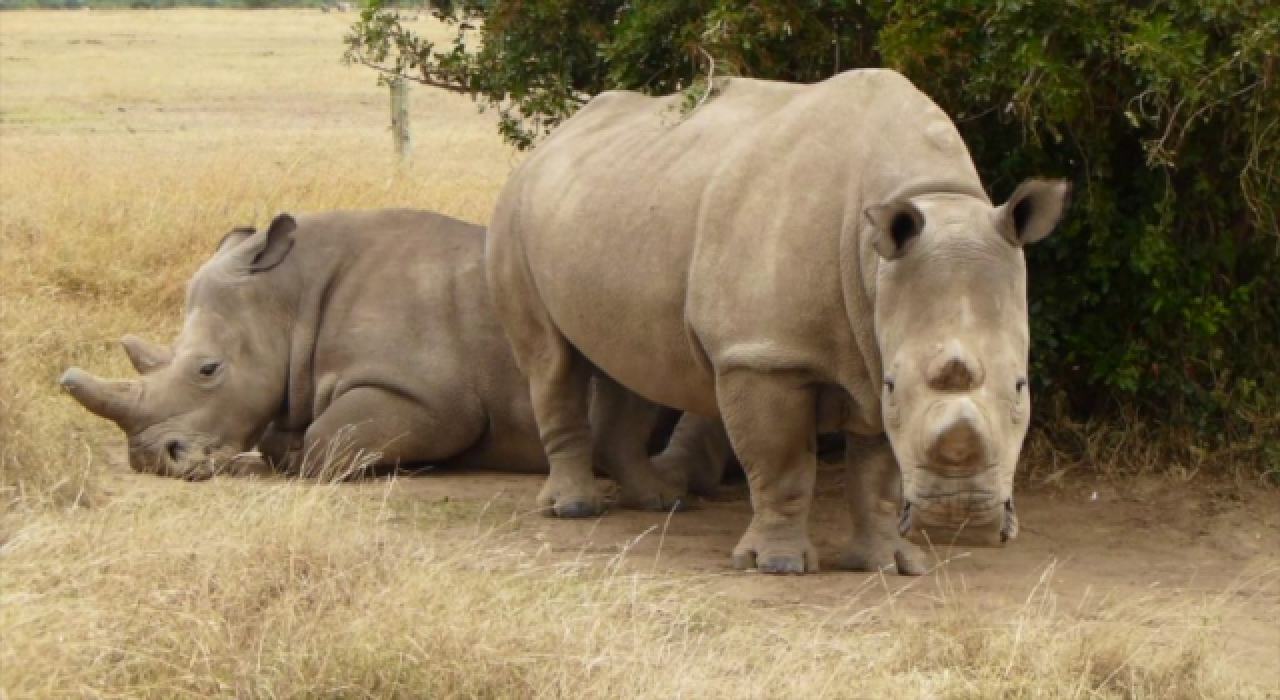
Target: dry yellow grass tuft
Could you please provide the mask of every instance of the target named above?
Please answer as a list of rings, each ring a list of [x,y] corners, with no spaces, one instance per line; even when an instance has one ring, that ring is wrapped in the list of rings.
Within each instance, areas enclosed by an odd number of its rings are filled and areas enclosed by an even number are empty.
[[[634,572],[624,558],[583,555],[567,561],[508,542],[503,528],[484,525],[412,528],[403,523],[391,499],[368,499],[340,487],[219,483],[216,498],[180,484],[124,494],[102,507],[76,515],[50,513],[32,519],[5,544],[0,615],[3,686],[12,697],[75,695],[131,697],[218,696],[253,697],[817,697],[1241,698],[1258,695],[1215,657],[1213,600],[1187,609],[1130,601],[1061,614],[1049,589],[1034,589],[1023,606],[981,611],[945,600],[928,619],[896,614],[891,602],[868,607],[859,598],[837,607],[744,605],[716,592],[720,576],[659,577]]]
[[[339,65],[339,38],[350,16],[307,12],[147,11],[6,14],[0,40],[0,504],[0,697],[804,697],[1237,698],[1266,694],[1233,673],[1217,627],[1227,599],[1209,595],[1173,603],[1130,600],[1063,611],[1046,583],[1030,591],[1025,605],[973,607],[942,583],[940,603],[925,617],[857,596],[834,608],[741,602],[722,593],[725,576],[640,574],[626,557],[560,556],[511,537],[522,522],[459,507],[436,518],[405,517],[390,484],[385,499],[337,486],[224,481],[195,486],[126,476],[115,463],[119,434],[58,393],[55,379],[72,364],[119,376],[130,372],[116,340],[128,331],[166,342],[177,329],[185,281],[227,228],[266,221],[278,211],[416,205],[481,222],[516,157],[498,141],[492,121],[462,97],[415,93],[416,166],[398,175],[392,166],[386,99],[369,74]]]
[[[344,68],[339,61],[345,17],[318,13],[174,11],[168,12],[23,13],[6,15],[0,55],[0,249],[0,335],[0,503],[69,502],[94,496],[86,478],[111,432],[55,392],[58,374],[73,364],[122,375],[128,370],[116,340],[130,331],[167,342],[176,330],[186,281],[225,231],[239,224],[263,224],[281,210],[414,206],[482,222],[515,158],[466,98],[433,92],[415,94],[416,166],[403,173],[393,169],[385,94],[366,71]]]

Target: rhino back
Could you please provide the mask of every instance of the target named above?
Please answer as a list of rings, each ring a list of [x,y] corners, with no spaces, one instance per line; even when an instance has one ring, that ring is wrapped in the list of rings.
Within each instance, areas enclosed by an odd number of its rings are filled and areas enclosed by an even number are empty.
[[[806,370],[845,385],[868,373],[866,362],[847,362],[864,351],[848,324],[871,326],[866,294],[851,294],[875,268],[860,242],[863,209],[899,191],[941,189],[985,196],[967,151],[949,118],[905,78],[888,70],[850,71],[818,84],[805,86],[744,79],[727,80],[718,94],[686,116],[680,113],[678,97],[649,98],[627,93],[603,94],[571,119],[523,165],[501,197],[494,219],[495,235],[519,235],[530,270],[556,324],[571,342],[619,381],[661,403],[697,410],[715,404],[712,366],[765,364]],[[642,320],[619,329],[618,318]]]

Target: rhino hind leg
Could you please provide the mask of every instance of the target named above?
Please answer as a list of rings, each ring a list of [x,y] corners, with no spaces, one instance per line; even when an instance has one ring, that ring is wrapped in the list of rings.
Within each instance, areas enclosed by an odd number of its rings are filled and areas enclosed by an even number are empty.
[[[588,414],[591,365],[557,333],[558,342],[550,342],[540,361],[526,368],[534,412],[550,468],[548,476],[537,498],[537,504],[549,514],[564,518],[596,517],[604,512],[604,498],[594,478],[592,437]]]
[[[665,511],[687,507],[684,484],[666,480],[655,467],[648,454],[647,442],[660,415],[661,408],[628,390],[600,372],[592,381],[590,417],[593,435],[593,450],[595,467],[616,481],[619,489],[617,503],[620,507],[647,511]]]
[[[757,569],[763,573],[801,574],[819,571],[818,555],[809,538],[808,521],[817,471],[815,398],[813,388],[796,386],[794,378],[784,373],[737,370],[719,374],[717,382],[718,402],[733,449],[742,463],[750,489],[753,517],[747,530],[734,550],[732,560],[734,567],[740,569]]]
[[[593,517],[603,512],[604,500],[594,477],[591,428],[588,414],[590,382],[594,368],[561,333],[547,309],[529,270],[515,215],[518,210],[500,201],[495,210],[486,245],[486,272],[495,312],[505,332],[518,365],[528,381],[533,412],[549,466],[549,474],[537,498],[538,506],[551,515],[569,518]]]
[[[686,412],[680,418],[665,449],[653,458],[653,464],[663,479],[692,494],[708,497],[716,493],[723,479],[727,463],[732,451],[723,423],[720,419]]]
[[[843,554],[839,562],[841,568],[856,571],[878,571],[893,564],[899,574],[906,576],[921,576],[926,570],[924,553],[899,534],[898,513],[901,506],[901,478],[898,466],[887,438],[883,435],[871,438],[849,435],[846,440],[845,458],[846,468],[846,488],[853,526],[851,549]]]
[[[486,427],[483,412],[455,402],[442,401],[440,406],[425,406],[397,393],[369,386],[352,389],[336,397],[306,430],[300,449],[291,450],[285,457],[283,468],[293,474],[324,479],[343,479],[359,476],[363,468],[440,462],[461,455],[482,438]],[[450,396],[448,392],[434,392],[430,395]]]

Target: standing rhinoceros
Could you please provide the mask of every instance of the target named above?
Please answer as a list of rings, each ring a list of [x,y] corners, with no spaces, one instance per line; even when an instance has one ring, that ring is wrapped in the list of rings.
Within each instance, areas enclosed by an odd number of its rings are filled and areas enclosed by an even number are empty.
[[[189,284],[183,328],[172,349],[151,346],[130,335],[122,343],[142,377],[134,381],[102,381],[77,368],[66,371],[60,383],[90,411],[116,422],[128,436],[130,463],[135,470],[191,479],[207,478],[256,443],[277,467],[295,471],[334,448],[380,454],[379,463],[453,463],[516,471],[545,471],[547,463],[530,406],[528,391],[489,303],[483,268],[484,229],[431,212],[390,210],[277,216],[265,231],[244,228],[231,231]],[[603,470],[619,481],[622,505],[669,508],[681,489],[653,477],[645,447],[649,407],[603,377],[597,384],[594,413],[602,434],[597,452]],[[711,470],[729,451],[719,427],[691,416],[678,428],[665,471]]]
[[[956,127],[938,107],[901,75],[888,70],[858,70],[810,86],[731,78],[704,105],[682,115],[680,96],[657,98],[615,91],[598,96],[557,130],[510,178],[495,207],[486,255],[490,293],[530,388],[552,469],[540,499],[562,515],[595,513],[601,501],[590,475],[586,380],[597,369],[650,401],[722,419],[747,473],[755,515],[732,555],[735,566],[769,572],[809,572],[819,568],[807,523],[815,480],[815,433],[845,431],[855,541],[841,564],[860,570],[896,561],[900,573],[920,573],[919,553],[902,537],[917,528],[961,527],[1012,538],[1016,526],[1011,482],[1030,414],[1026,376],[1029,345],[1023,246],[1048,236],[1065,210],[1067,183],[1029,180],[1001,207],[992,207]]]

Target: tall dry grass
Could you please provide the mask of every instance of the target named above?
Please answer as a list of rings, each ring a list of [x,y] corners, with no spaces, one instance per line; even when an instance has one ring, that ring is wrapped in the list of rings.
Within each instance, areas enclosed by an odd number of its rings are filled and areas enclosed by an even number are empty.
[[[0,697],[842,697],[1233,698],[1265,695],[1233,673],[1218,626],[1226,597],[1195,598],[1176,604],[1131,599],[1064,611],[1046,585],[1027,591],[1026,604],[979,610],[938,580],[938,608],[926,619],[901,613],[872,583],[840,607],[774,605],[725,597],[719,577],[655,576],[623,558],[555,557],[512,538],[521,521],[462,509],[422,518],[421,507],[333,486],[216,481],[198,486],[120,476],[117,432],[58,393],[55,379],[72,364],[113,376],[130,373],[116,340],[128,331],[166,342],[177,329],[185,281],[227,228],[266,221],[278,211],[418,205],[481,222],[515,158],[465,99],[415,94],[416,166],[400,174],[391,165],[385,96],[368,75],[337,64],[344,17],[301,12],[176,11],[159,13],[8,13],[0,26],[0,511]]]
[[[121,335],[136,332],[157,341],[171,341],[179,324],[186,281],[226,231],[239,224],[265,224],[276,212],[411,205],[432,208],[481,221],[493,189],[467,189],[441,179],[353,163],[349,168],[303,151],[277,161],[254,162],[237,146],[225,145],[169,162],[143,152],[129,157],[92,155],[93,138],[82,135],[0,173],[0,270],[0,387],[0,436],[0,498],[9,502],[72,501],[92,492],[85,482],[86,464],[106,457],[97,447],[119,439],[106,424],[89,418],[55,389],[58,375],[73,364],[117,377],[132,374],[117,343]]]
[[[583,556],[565,562],[509,539],[501,525],[406,526],[394,500],[357,497],[342,488],[226,483],[215,498],[179,484],[151,494],[124,494],[100,508],[71,517],[49,513],[33,519],[5,545],[0,579],[1,687],[11,696],[202,697],[778,698],[786,697],[1262,698],[1221,659],[1213,620],[1224,600],[1177,606],[1134,600],[1062,612],[1048,588],[1030,590],[1024,605],[981,612],[946,597],[928,619],[897,614],[891,603],[866,606],[870,593],[833,608],[742,603],[717,593],[718,577],[660,577],[638,573],[618,558]]]
[[[407,172],[392,167],[386,95],[366,72],[340,66],[341,34],[349,18],[317,13],[176,11],[160,13],[25,13],[5,15],[0,36],[0,325],[0,502],[5,505],[92,502],[95,491],[90,477],[108,455],[100,448],[116,439],[109,427],[87,417],[56,391],[56,378],[72,364],[119,376],[129,373],[116,340],[128,332],[167,342],[177,330],[185,282],[224,232],[239,224],[263,224],[280,211],[409,206],[433,209],[474,221],[485,221],[495,193],[516,159],[466,98],[428,92],[414,94],[416,161]]]

